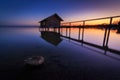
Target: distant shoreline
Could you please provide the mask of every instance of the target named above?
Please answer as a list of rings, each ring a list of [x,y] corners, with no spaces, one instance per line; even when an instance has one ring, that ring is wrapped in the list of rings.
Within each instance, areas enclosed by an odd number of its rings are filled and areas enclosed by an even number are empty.
[[[39,28],[39,26],[6,26],[2,25],[4,26],[0,25],[0,28]]]

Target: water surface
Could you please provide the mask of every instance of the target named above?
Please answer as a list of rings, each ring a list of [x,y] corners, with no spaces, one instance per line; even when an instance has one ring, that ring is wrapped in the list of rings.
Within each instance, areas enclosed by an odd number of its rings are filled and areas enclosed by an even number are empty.
[[[53,44],[48,41],[50,40],[45,40],[45,38],[43,38],[41,33],[38,28],[1,28],[0,31],[0,70],[1,80],[27,80],[75,80],[120,80],[120,60],[119,56],[108,52],[105,56],[104,51],[85,45],[81,46],[81,44],[64,38],[60,37],[61,41],[56,45]],[[24,62],[25,59],[33,56],[44,56],[45,58],[45,64],[43,67],[35,69],[29,69],[25,67]],[[90,33],[86,34],[88,37],[89,41],[93,41],[95,39],[89,39]],[[94,43],[99,43],[99,41],[98,41]],[[91,33],[92,35],[92,30]]]

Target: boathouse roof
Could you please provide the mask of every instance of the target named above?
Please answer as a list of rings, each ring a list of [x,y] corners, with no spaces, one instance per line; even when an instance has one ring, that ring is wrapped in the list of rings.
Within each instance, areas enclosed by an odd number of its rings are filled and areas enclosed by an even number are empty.
[[[55,17],[61,21],[63,21],[63,20],[59,15],[55,13],[55,14],[52,15],[40,21],[39,22],[39,23],[47,20],[51,18]]]

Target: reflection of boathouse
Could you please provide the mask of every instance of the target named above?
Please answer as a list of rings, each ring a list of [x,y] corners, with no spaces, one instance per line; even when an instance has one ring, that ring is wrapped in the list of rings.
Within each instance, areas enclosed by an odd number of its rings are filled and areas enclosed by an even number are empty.
[[[45,28],[56,28],[60,27],[60,22],[64,20],[56,14],[54,14],[46,18],[41,21],[39,21],[40,25],[40,27]]]
[[[45,31],[41,31],[41,37],[48,42],[56,46],[63,40],[60,38],[60,34],[55,32]]]

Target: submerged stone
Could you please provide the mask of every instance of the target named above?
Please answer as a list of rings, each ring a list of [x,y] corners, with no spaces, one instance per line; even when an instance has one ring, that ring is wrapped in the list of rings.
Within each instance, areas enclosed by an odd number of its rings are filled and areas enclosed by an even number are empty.
[[[35,66],[39,66],[43,64],[44,64],[45,60],[44,62],[44,57],[42,56],[34,56],[36,57],[32,57],[28,58],[25,60],[24,61],[26,65]]]

